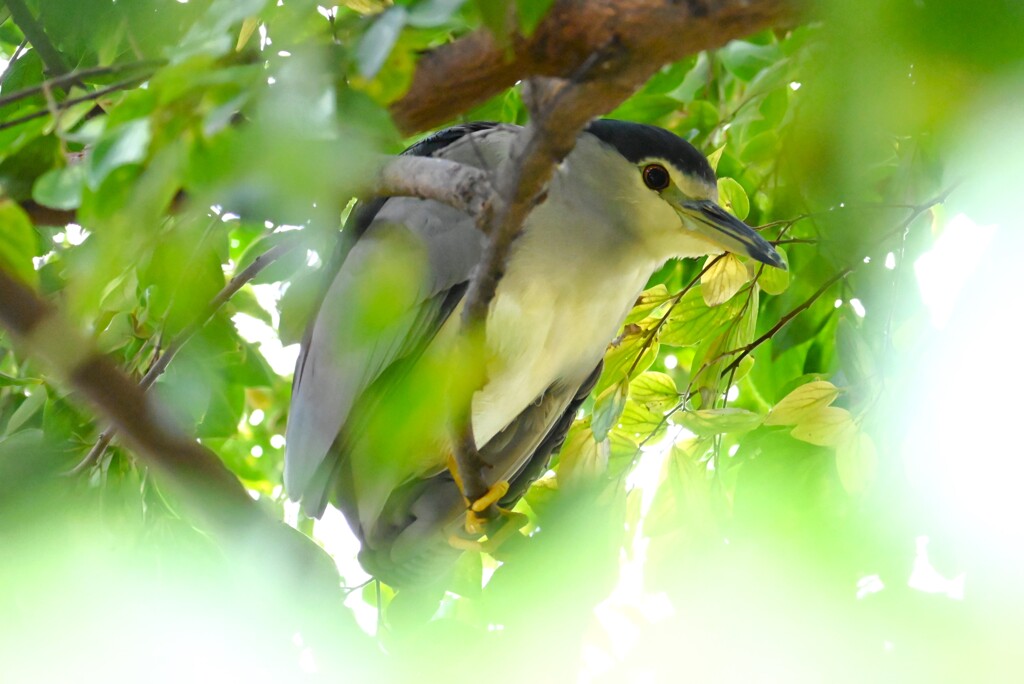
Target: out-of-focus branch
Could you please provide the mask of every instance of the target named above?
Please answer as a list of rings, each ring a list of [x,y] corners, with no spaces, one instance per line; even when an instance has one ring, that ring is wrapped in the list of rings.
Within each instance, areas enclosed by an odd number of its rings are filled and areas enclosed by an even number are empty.
[[[134,71],[146,71],[148,76],[153,69],[166,63],[162,60],[146,60],[144,61],[123,63],[80,69],[59,75],[37,84],[0,96],[0,106],[4,106],[52,89],[72,84],[87,78],[104,75],[110,75]]]
[[[531,36],[512,35],[510,46],[495,40],[489,31],[480,29],[421,57],[408,92],[391,105],[392,116],[402,131],[409,134],[438,125],[522,80],[536,76],[570,78],[597,53],[608,53],[589,77],[605,81],[623,79],[639,86],[646,78],[627,77],[628,74],[650,74],[669,62],[788,21],[797,11],[800,0],[690,0],[681,3],[662,0],[557,0]]]
[[[168,412],[105,356],[96,352],[82,333],[29,287],[0,267],[0,324],[7,328],[23,351],[43,362],[122,433],[143,462],[147,464],[187,514],[231,552],[242,568],[257,568],[266,581],[277,582],[289,609],[294,609],[304,636],[326,645],[320,655],[327,661],[336,661],[328,645],[340,639],[358,652],[373,651],[342,605],[339,579],[332,559],[304,535],[267,516],[215,454],[175,426]]]
[[[106,357],[94,351],[90,342],[55,309],[37,295],[26,285],[0,268],[0,321],[20,343],[25,352],[45,362],[125,435],[147,464],[154,469],[188,508],[220,534],[264,523],[265,519],[238,481],[214,454],[174,426],[164,410]]]

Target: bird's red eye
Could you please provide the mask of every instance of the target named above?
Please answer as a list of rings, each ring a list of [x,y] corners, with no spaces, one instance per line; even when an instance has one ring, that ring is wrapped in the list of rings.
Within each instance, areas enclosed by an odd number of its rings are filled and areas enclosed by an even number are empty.
[[[670,180],[669,174],[665,167],[659,164],[649,164],[642,169],[642,176],[646,186],[654,190],[659,191],[668,187]]]

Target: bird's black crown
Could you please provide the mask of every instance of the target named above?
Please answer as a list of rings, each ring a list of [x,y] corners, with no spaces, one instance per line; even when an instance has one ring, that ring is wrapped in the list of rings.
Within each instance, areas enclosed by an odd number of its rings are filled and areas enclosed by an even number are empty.
[[[711,185],[716,184],[716,176],[705,156],[687,141],[668,131],[655,126],[611,119],[600,119],[592,122],[586,130],[607,144],[613,147],[628,160],[636,164],[651,158],[659,158],[667,160],[681,170],[694,175]]]

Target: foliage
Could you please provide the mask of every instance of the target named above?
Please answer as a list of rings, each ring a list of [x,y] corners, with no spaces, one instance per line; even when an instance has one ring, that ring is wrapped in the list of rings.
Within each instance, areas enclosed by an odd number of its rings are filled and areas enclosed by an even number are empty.
[[[347,601],[359,619],[381,607],[381,639],[402,673],[500,666],[503,678],[539,670],[552,679],[582,671],[593,680],[632,679],[642,664],[712,679],[1003,679],[1020,670],[1005,636],[1019,626],[1021,591],[993,567],[1020,559],[1004,545],[977,546],[977,520],[960,516],[944,468],[970,469],[969,460],[930,459],[912,444],[931,374],[945,373],[947,402],[969,401],[1005,338],[987,352],[970,354],[971,337],[960,345],[956,371],[924,363],[938,344],[913,266],[968,215],[980,223],[1010,223],[1007,180],[1024,172],[1007,145],[1020,121],[1021,10],[995,1],[967,11],[955,0],[929,3],[824,3],[816,20],[753,36],[666,66],[609,116],[662,125],[695,143],[716,165],[723,205],[781,247],[788,273],[730,256],[670,263],[655,275],[608,351],[603,373],[551,468],[516,508],[529,518],[529,536],[515,535],[487,553],[469,552],[440,592],[428,596],[369,585]],[[65,78],[9,15],[0,26],[0,52],[9,63],[0,80],[0,264],[59,304],[118,365],[140,379],[175,341],[185,342],[152,389],[176,420],[217,454],[272,516],[292,523],[332,551],[350,587],[364,580],[341,529],[299,517],[280,485],[290,366],[340,225],[375,156],[404,148],[386,107],[406,90],[419,54],[483,26],[499,37],[532,32],[552,2],[351,1],[329,11],[305,1],[203,0],[182,3],[31,0],[25,3],[71,76]],[[86,563],[143,592],[159,593],[161,583],[136,582],[127,564],[169,579],[191,576],[179,557],[216,565],[208,539],[194,529],[127,448],[93,449],[105,424],[32,357],[0,335],[0,539],[46,573],[0,569],[0,577],[46,596],[89,548],[105,560]],[[991,578],[988,590],[954,602],[939,581],[914,587],[915,538],[925,534],[941,574]],[[280,243],[284,254],[232,296],[189,338],[228,279]],[[463,114],[466,120],[527,121],[520,91],[515,87]],[[225,597],[204,584],[205,600],[217,605],[247,603],[261,626],[275,620],[257,607],[275,592]],[[121,596],[76,582],[50,595],[95,591],[114,604]],[[277,643],[271,651],[285,670],[302,659]],[[993,427],[1007,450],[1017,442],[1006,423]],[[53,539],[77,539],[65,556]],[[95,666],[103,656],[75,651]],[[979,182],[949,191],[965,176]],[[1001,603],[1008,617],[985,614]]]

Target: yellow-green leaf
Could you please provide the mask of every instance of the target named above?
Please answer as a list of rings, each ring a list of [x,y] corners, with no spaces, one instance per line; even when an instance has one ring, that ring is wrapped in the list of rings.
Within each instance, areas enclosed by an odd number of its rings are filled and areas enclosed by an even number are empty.
[[[620,426],[627,433],[646,437],[663,427],[665,423],[664,415],[659,412],[652,411],[634,401],[628,401],[620,419]]]
[[[684,412],[678,422],[688,430],[701,437],[707,437],[717,434],[746,432],[759,426],[764,420],[763,416],[748,410],[736,408],[723,408],[719,409],[706,409]]]
[[[593,431],[588,427],[581,427],[571,431],[567,440],[560,453],[558,472],[558,485],[570,485],[575,482],[592,480],[607,471],[608,455],[608,448],[607,441],[603,442],[603,448],[596,442]]]
[[[868,434],[862,431],[858,431],[848,439],[841,441],[836,448],[836,465],[839,478],[845,490],[852,494],[861,493],[866,489],[874,474],[877,462],[877,452],[874,442]]]
[[[838,397],[840,390],[829,381],[815,381],[800,386],[795,389],[774,406],[765,421],[765,425],[773,426],[784,425],[796,425],[812,414],[822,408],[827,407]]]
[[[840,443],[851,438],[857,429],[851,415],[847,410],[835,407],[825,406],[820,406],[811,412],[804,415],[790,433],[795,439],[820,446],[835,446]]]
[[[790,271],[765,265],[758,280],[758,283],[763,291],[772,295],[777,295],[782,293],[788,288],[790,281]],[[788,258],[782,247],[776,247],[776,251],[778,252],[784,263],[788,264]]]
[[[710,308],[705,302],[699,286],[689,291],[673,309],[666,323],[660,331],[659,341],[670,346],[688,346],[699,343],[708,335],[715,331],[721,323],[737,312],[732,303]]]
[[[657,309],[671,299],[675,295],[672,295],[664,284],[658,284],[642,293],[627,317],[624,323],[627,324],[634,323],[643,319],[650,315]]]
[[[723,145],[717,149],[707,156],[708,161],[713,170],[717,171],[718,165],[722,155],[725,149],[726,145]]]
[[[664,373],[653,371],[649,371],[642,374],[632,381],[629,387],[629,394],[630,398],[651,410],[665,410],[679,401],[679,392],[672,377]]]
[[[741,220],[745,220],[749,212],[749,199],[744,189],[735,179],[727,177],[718,178],[718,188],[720,200],[724,208],[732,213]]]
[[[732,298],[749,279],[749,274],[746,268],[734,254],[727,253],[717,259],[704,274],[701,278],[701,289],[705,303],[710,307],[718,306]]]
[[[235,47],[235,52],[240,52],[245,46],[259,25],[259,18],[254,16],[247,18],[243,21]]]

